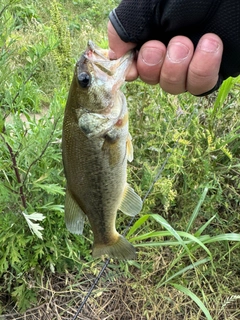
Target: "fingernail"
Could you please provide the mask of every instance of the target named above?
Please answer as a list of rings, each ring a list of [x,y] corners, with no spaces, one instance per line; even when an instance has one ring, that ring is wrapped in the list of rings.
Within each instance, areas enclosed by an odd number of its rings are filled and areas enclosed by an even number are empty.
[[[219,47],[219,43],[216,41],[212,39],[204,39],[200,42],[199,46],[202,51],[213,53],[218,51]]]
[[[163,52],[160,50],[156,48],[144,48],[139,52],[141,52],[141,56],[142,60],[146,65],[150,66],[154,66],[160,63],[163,59]]]
[[[111,49],[109,49],[108,54],[108,56],[110,60],[116,60],[117,58],[117,56],[115,52]]]
[[[188,47],[183,44],[179,42],[175,42],[168,45],[167,55],[169,59],[170,60],[174,63],[179,63],[186,59],[188,57],[189,51],[190,51]]]

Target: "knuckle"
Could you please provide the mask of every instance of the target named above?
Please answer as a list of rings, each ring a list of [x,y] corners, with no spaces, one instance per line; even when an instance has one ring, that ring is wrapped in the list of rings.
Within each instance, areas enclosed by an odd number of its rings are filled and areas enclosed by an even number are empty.
[[[169,93],[174,94],[178,94],[184,92],[185,92],[185,81],[184,79],[180,79],[175,77],[169,77],[171,78],[161,79],[160,80],[160,85],[163,90]]]
[[[189,74],[190,77],[198,79],[206,79],[212,77],[213,75],[212,69],[208,67],[208,68],[204,65],[200,64],[202,65],[197,64],[199,65],[194,64],[196,65],[190,65],[188,74]]]

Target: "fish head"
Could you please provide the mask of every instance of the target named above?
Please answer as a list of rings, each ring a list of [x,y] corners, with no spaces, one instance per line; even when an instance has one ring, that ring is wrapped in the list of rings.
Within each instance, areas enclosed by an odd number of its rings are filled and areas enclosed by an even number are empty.
[[[110,60],[108,57],[108,50],[99,48],[91,41],[89,40],[87,48],[80,58],[76,65],[72,85],[73,90],[72,94],[76,97],[76,103],[74,107],[77,109],[81,108],[84,112],[99,113],[105,115],[109,114],[114,106],[116,99],[116,95],[125,79],[125,76],[132,62],[134,55],[132,51],[128,52],[122,57],[116,60]]]

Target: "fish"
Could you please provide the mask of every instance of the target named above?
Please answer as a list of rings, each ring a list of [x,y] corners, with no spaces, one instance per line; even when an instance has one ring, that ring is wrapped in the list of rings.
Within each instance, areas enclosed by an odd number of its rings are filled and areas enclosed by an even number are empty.
[[[66,179],[65,214],[65,221],[67,229],[73,234],[82,234],[86,217],[90,224],[94,236],[92,252],[93,258],[101,257],[106,255],[110,258],[127,260],[136,258],[136,251],[134,246],[116,231],[116,219],[118,210],[130,216],[136,216],[142,209],[142,200],[130,186],[127,182],[127,161],[133,161],[133,151],[132,140],[128,127],[128,112],[126,99],[120,88],[125,80],[125,76],[133,60],[134,54],[131,50],[122,57],[116,60],[109,60],[108,55],[108,50],[100,48],[89,40],[87,47],[76,64],[65,109],[62,134],[62,148],[63,162]]]

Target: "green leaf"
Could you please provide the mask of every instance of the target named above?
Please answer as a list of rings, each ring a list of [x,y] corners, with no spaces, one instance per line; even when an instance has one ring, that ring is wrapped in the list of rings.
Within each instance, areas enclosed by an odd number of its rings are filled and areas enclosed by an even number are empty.
[[[140,217],[134,224],[130,229],[128,232],[126,237],[128,238],[138,229],[147,221],[150,216],[151,215],[144,215]]]
[[[204,240],[204,243],[208,243],[224,241],[235,241],[239,242],[240,240],[240,234],[234,233],[225,233],[227,234],[222,234],[208,238],[209,239]]]
[[[153,238],[159,237],[159,238],[167,236],[171,236],[171,233],[169,231],[163,230],[165,231],[153,231],[145,233],[144,234],[133,237],[130,239],[132,243],[133,242],[140,241]],[[153,241],[152,243],[154,243]]]
[[[208,248],[205,246],[201,240],[201,239],[198,238],[186,232],[180,232],[178,233],[182,235],[181,236],[189,239],[196,243],[205,250],[210,257],[211,259],[212,257],[212,255]]]
[[[218,107],[222,106],[230,91],[233,86],[236,82],[237,78],[228,77],[225,81],[224,81],[219,89],[218,94],[218,95],[214,104],[214,108],[213,113],[215,114]]]
[[[196,236],[194,237],[199,237],[202,233],[207,227],[208,226],[209,226],[213,219],[214,220],[216,217],[216,215],[215,215],[209,219],[205,224],[200,227],[194,235]]]
[[[157,214],[151,214],[150,216],[156,221],[159,223],[166,229],[178,240],[179,244],[183,246],[184,248],[189,254],[190,255],[191,253],[183,240],[179,234],[164,218]]]
[[[35,221],[41,221],[45,219],[45,217],[44,215],[40,213],[36,213],[36,212],[29,215],[22,212],[23,215],[26,220],[29,227],[32,233],[34,233],[38,238],[42,239],[42,235],[41,231],[45,228],[42,227],[37,223],[32,222],[32,220]]]
[[[34,183],[34,187],[37,188],[39,188],[45,191],[50,194],[58,194],[65,195],[65,189],[60,186],[56,184],[46,184]]]

